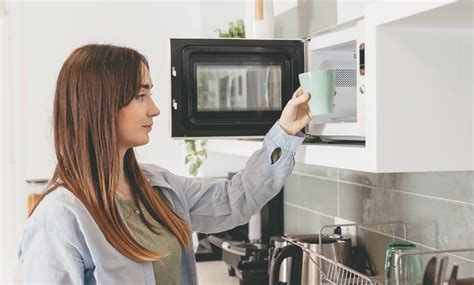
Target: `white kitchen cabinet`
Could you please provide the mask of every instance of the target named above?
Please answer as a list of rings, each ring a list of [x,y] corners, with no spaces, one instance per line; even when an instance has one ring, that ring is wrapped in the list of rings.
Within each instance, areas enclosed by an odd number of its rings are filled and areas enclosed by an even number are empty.
[[[303,163],[372,172],[401,172],[474,170],[472,149],[474,133],[473,120],[473,41],[473,1],[404,2],[378,1],[366,9],[364,18],[365,56],[365,78],[364,123],[365,145],[306,144],[301,147],[296,156],[296,161]],[[232,153],[240,155],[249,155],[262,144],[257,141],[212,140],[209,144],[209,151]],[[309,69],[317,69],[309,61]],[[318,36],[311,41],[318,41]]]
[[[473,170],[472,149],[473,67],[472,63],[473,53],[473,5],[471,1],[445,1],[445,3],[436,2],[414,3],[378,3],[370,6],[366,12],[366,61],[367,79],[366,117],[367,151],[373,161],[368,169],[375,172],[443,171],[448,170]]]

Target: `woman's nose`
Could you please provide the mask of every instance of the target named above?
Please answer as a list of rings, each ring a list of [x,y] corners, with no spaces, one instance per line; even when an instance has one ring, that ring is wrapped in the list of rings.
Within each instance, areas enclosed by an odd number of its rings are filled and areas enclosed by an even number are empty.
[[[160,114],[160,110],[159,109],[156,105],[152,99],[151,102],[151,106],[148,113],[149,116],[152,117],[158,116]]]

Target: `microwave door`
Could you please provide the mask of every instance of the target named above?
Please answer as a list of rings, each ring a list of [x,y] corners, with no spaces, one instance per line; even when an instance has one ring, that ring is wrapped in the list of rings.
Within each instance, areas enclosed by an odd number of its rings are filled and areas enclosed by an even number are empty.
[[[293,91],[299,87],[298,74],[304,72],[304,42],[299,40],[199,39],[170,39],[171,44],[172,104],[172,138],[219,137],[263,137],[278,119],[284,106],[291,98]]]

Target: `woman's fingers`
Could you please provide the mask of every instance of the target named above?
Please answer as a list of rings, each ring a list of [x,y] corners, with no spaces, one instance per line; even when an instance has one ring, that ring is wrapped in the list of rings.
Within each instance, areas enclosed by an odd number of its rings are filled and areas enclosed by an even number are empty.
[[[302,87],[299,87],[293,94],[292,98],[290,99],[294,99],[301,95],[303,92]]]
[[[296,106],[297,105],[301,105],[300,107],[302,111],[303,115],[304,114],[302,119],[307,123],[307,122],[311,121],[312,117],[312,115],[309,108],[309,105],[303,103],[307,103],[310,99],[311,98],[310,94],[301,90],[301,92],[298,92],[297,96],[295,99]],[[302,88],[300,86],[300,88],[298,90]]]
[[[291,100],[290,101],[296,105],[307,102],[310,98],[310,94],[309,93],[305,93],[302,89],[302,87],[299,87],[294,93]]]
[[[303,92],[299,94],[298,95],[295,99],[296,106],[297,105],[301,105],[299,104],[307,103],[309,101],[310,97],[309,93],[303,93]]]
[[[301,108],[301,112],[303,121],[307,122],[311,120],[312,119],[312,115],[310,111],[309,106],[307,104],[303,104],[300,108]]]
[[[299,88],[295,90],[294,94],[302,94],[303,92],[303,90],[301,86]]]

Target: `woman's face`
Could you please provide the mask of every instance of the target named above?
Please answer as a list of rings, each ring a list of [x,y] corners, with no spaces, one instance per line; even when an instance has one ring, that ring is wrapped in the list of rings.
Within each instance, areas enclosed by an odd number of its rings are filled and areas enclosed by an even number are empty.
[[[153,122],[153,117],[158,116],[160,113],[151,96],[151,89],[153,86],[148,68],[142,63],[142,70],[143,78],[140,92],[136,95],[128,105],[119,110],[118,115],[118,139],[119,147],[125,150],[134,147],[146,144],[149,140],[149,132],[151,131]]]

